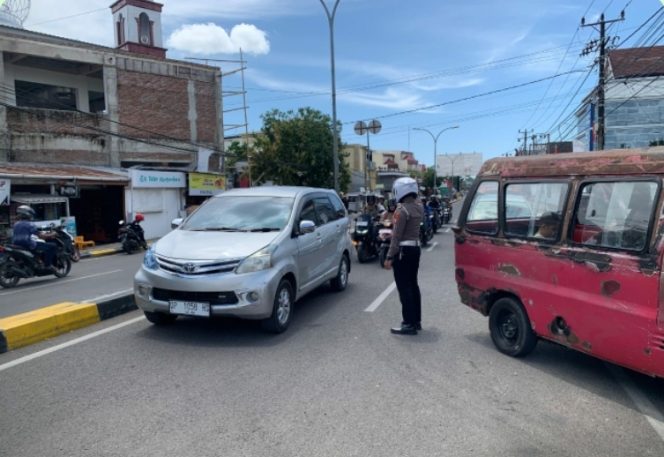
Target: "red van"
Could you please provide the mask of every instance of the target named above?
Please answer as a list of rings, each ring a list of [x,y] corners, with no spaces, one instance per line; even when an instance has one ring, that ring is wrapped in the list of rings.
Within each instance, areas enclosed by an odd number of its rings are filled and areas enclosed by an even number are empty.
[[[664,224],[662,182],[664,175],[664,148],[647,150],[627,150],[493,159],[485,162],[464,204],[455,233],[456,280],[462,302],[489,317],[490,336],[499,351],[517,357],[527,355],[541,338],[653,376],[664,377],[664,293],[662,271],[664,244]]]

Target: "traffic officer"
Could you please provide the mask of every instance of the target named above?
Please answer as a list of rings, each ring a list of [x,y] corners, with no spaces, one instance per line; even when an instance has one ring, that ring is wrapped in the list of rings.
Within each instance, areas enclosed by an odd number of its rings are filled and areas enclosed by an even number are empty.
[[[408,335],[415,335],[421,328],[421,296],[417,278],[421,251],[419,246],[420,224],[423,219],[424,209],[418,198],[418,186],[416,180],[407,177],[397,179],[394,183],[392,192],[395,199],[399,204],[394,215],[393,232],[390,246],[384,266],[388,270],[394,267],[394,276],[402,306],[402,312],[403,320],[401,326],[392,328],[391,332],[395,334]]]

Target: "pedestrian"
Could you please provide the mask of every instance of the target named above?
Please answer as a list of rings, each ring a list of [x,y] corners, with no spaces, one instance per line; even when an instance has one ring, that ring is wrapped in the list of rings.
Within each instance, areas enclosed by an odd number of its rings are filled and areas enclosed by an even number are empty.
[[[394,215],[393,233],[384,268],[394,270],[394,276],[402,307],[402,315],[403,319],[401,326],[392,328],[391,333],[405,335],[416,335],[418,330],[421,330],[421,296],[417,278],[421,253],[419,245],[420,224],[424,216],[424,209],[418,198],[418,186],[416,180],[405,177],[397,179],[394,183],[392,192],[395,199],[399,204]]]

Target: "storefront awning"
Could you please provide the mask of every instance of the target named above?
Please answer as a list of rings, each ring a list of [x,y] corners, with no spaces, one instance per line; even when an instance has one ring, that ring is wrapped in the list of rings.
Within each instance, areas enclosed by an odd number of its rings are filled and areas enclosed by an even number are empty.
[[[91,167],[58,165],[56,166],[29,164],[0,164],[0,177],[15,180],[23,179],[79,181],[80,182],[98,182],[124,184],[129,182],[128,172],[119,170],[96,168]]]
[[[11,198],[12,201],[18,203],[32,205],[30,204],[51,203],[64,203],[68,201],[67,197],[48,195],[12,195]]]

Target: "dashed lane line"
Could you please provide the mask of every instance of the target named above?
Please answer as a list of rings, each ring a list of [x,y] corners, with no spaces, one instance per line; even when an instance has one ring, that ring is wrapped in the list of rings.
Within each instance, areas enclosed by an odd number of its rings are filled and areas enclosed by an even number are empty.
[[[425,251],[430,252],[439,244],[436,242],[435,242]]]
[[[375,312],[378,308],[385,300],[396,288],[396,283],[392,282],[364,311],[367,312]]]
[[[133,324],[144,320],[145,316],[141,316],[86,335],[35,353],[25,356],[4,364],[0,365],[0,372],[55,352],[78,344]]]
[[[613,375],[631,399],[637,408],[664,442],[664,417],[646,396],[634,384],[625,373],[623,369],[616,367],[612,365],[606,364]]]
[[[22,287],[22,288],[6,292],[1,292],[0,296],[6,296],[21,293],[26,291],[30,291],[43,288],[51,288],[55,286],[68,283],[112,274],[125,271],[121,269],[116,269],[118,270],[113,270],[96,274],[73,278],[58,281],[57,283],[50,282],[46,284],[30,287]]]

